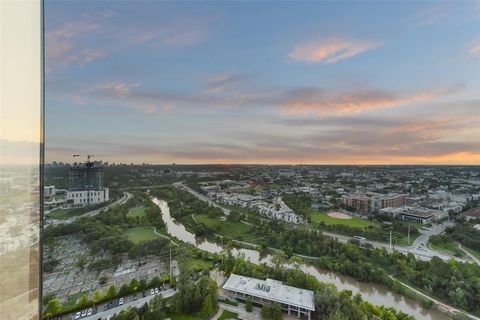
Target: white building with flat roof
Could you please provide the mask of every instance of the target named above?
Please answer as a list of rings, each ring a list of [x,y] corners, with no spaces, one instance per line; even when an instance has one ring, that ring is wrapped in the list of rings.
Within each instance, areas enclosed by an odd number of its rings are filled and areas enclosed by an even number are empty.
[[[296,313],[299,318],[304,316],[311,320],[311,312],[315,311],[314,298],[314,291],[284,285],[281,281],[270,279],[262,280],[245,276],[241,276],[236,274],[231,274],[223,286],[223,289],[227,291],[232,297],[243,300],[250,296],[254,303],[262,304],[275,302],[280,304],[282,309],[289,314]]]
[[[77,190],[67,191],[66,202],[71,205],[76,206],[83,206],[100,204],[109,200],[109,188],[104,188],[100,190]]]

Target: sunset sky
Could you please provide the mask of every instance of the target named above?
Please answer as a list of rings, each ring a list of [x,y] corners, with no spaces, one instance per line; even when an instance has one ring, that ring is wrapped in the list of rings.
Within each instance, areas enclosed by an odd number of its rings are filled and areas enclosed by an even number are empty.
[[[480,164],[480,2],[249,2],[47,2],[45,6],[46,112],[46,161],[71,161],[74,153],[92,153],[102,160],[111,162],[186,163],[386,164]]]

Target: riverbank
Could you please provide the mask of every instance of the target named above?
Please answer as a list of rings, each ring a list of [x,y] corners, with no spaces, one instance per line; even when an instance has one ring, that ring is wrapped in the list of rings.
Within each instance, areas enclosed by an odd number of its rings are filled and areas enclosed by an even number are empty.
[[[415,300],[405,297],[390,290],[386,286],[370,283],[362,283],[352,277],[344,276],[340,274],[317,269],[314,265],[305,264],[301,266],[306,273],[312,275],[319,281],[335,285],[340,290],[351,290],[354,294],[360,293],[365,300],[377,305],[383,305],[395,308],[412,315],[419,319],[436,320],[446,320],[451,318],[435,309],[427,309]],[[198,248],[205,251],[218,254],[222,252],[223,248],[217,244],[207,241],[198,242],[193,234],[187,231],[184,226],[174,221],[170,215],[168,204],[164,201],[154,198],[152,200],[159,206],[162,211],[162,217],[167,227],[167,232],[180,240],[194,245]],[[272,256],[268,254],[262,255],[258,251],[250,249],[235,249],[232,254],[243,254],[245,258],[253,263],[259,264],[263,263],[272,264]]]

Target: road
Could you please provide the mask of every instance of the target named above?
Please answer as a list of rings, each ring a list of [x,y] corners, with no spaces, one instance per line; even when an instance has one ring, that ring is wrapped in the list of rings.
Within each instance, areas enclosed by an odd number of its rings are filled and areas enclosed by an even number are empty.
[[[79,318],[85,320],[96,320],[100,319],[105,320],[112,316],[129,307],[139,307],[148,302],[155,297],[155,295],[151,295],[149,289],[145,290],[147,295],[134,301],[134,295],[129,295],[124,297],[124,301],[125,301],[123,305],[118,305],[118,300],[120,299],[115,299],[114,302],[116,306],[107,310],[99,312],[87,317]],[[160,292],[164,298],[172,297],[177,291],[173,289],[168,289],[168,290]],[[70,319],[74,319],[75,312],[62,317],[62,320]],[[101,309],[105,303],[103,303],[98,307]]]
[[[230,210],[221,206],[215,202],[211,200],[205,196],[201,194],[180,182],[177,182],[173,184],[173,185],[178,188],[189,192],[201,200],[206,202],[211,205],[221,209],[227,217],[230,213]]]
[[[394,249],[404,254],[412,253],[414,255],[418,258],[425,261],[429,260],[433,257],[436,256],[441,259],[447,261],[452,258],[453,258],[460,262],[466,262],[465,259],[437,252],[427,247],[424,243],[428,242],[430,235],[423,235],[423,238],[415,244],[415,242],[410,247],[404,246],[395,245]],[[355,238],[351,237],[327,232],[322,232],[325,234],[332,237],[337,239],[339,241],[345,243]],[[370,240],[366,240],[363,242],[371,244],[373,247],[380,248],[384,248],[388,250],[391,248],[388,243],[379,242]]]
[[[411,253],[421,260],[429,260],[433,257],[436,256],[446,261],[453,258],[461,262],[466,262],[466,260],[462,258],[456,257],[435,251],[427,247],[427,244],[431,236],[441,234],[445,228],[443,224],[433,224],[431,228],[420,230],[420,235],[415,240],[411,246],[403,246],[395,245],[394,249],[404,254]],[[201,194],[192,189],[181,182],[176,182],[174,186],[189,192],[197,198],[223,210],[225,215],[229,215],[230,211]],[[327,235],[333,237],[342,242],[347,242],[354,238],[347,236],[326,232],[322,232]],[[388,243],[366,240],[366,242],[377,248],[385,248],[389,251],[390,247]]]
[[[82,215],[74,216],[70,218],[61,220],[53,219],[48,219],[45,221],[45,225],[49,225],[54,224],[52,225],[63,224],[68,224],[73,222],[81,218],[90,216],[94,216],[100,213],[101,210],[104,210],[113,207],[113,206],[125,204],[133,195],[129,192],[124,192],[122,198],[121,198],[105,207],[100,208],[83,214]]]

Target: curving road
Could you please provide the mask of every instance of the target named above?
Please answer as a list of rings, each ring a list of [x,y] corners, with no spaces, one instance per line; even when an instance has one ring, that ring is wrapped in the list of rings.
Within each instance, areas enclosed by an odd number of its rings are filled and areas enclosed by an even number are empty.
[[[114,202],[104,207],[82,214],[83,215],[74,216],[70,218],[61,220],[55,219],[47,219],[45,222],[45,226],[49,225],[66,224],[71,223],[83,217],[94,216],[100,213],[101,210],[105,210],[117,205],[121,205],[126,203],[131,197],[132,199],[133,194],[129,192],[123,192],[123,196],[121,198]]]

